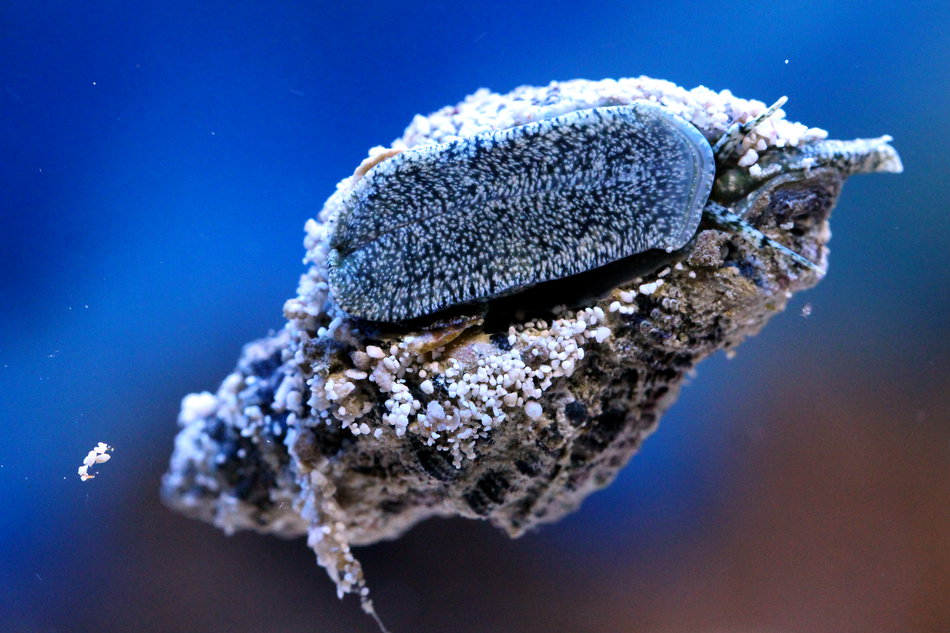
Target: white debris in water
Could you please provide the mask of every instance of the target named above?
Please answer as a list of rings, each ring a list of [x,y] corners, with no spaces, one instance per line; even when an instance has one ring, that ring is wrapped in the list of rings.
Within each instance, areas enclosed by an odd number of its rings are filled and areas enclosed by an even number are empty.
[[[83,482],[93,478],[97,475],[89,473],[89,468],[96,464],[101,464],[107,462],[111,457],[110,452],[115,449],[103,442],[99,442],[87,455],[84,459],[82,464],[78,469],[78,474]]]

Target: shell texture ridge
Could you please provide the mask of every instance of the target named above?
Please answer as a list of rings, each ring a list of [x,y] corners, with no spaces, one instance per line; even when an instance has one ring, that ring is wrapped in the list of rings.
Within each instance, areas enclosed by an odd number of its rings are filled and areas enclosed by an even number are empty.
[[[422,316],[452,305],[495,297],[537,283],[569,276],[650,249],[678,250],[694,235],[713,182],[714,162],[710,145],[694,126],[653,104],[639,104],[580,110],[549,119],[404,152],[373,167],[345,198],[331,238],[329,285],[338,304],[350,314],[375,321],[397,321]]]
[[[610,483],[656,426],[699,361],[722,349],[729,353],[784,309],[792,296],[817,284],[828,262],[829,218],[844,182],[852,173],[900,172],[900,159],[886,137],[832,142],[824,131],[787,120],[782,108],[701,87],[688,90],[666,81],[642,77],[523,86],[503,95],[481,89],[459,103],[414,119],[399,139],[371,150],[367,159],[339,184],[317,216],[305,224],[306,269],[284,307],[285,327],[245,346],[234,369],[213,393],[188,394],[182,401],[177,439],[161,491],[169,506],[231,532],[244,528],[289,537],[303,535],[341,594],[353,593],[372,614],[367,583],[353,547],[396,537],[427,517],[460,516],[485,520],[515,537],[574,511],[588,495]],[[495,296],[483,311],[433,311]],[[602,292],[570,296],[569,285],[606,284]],[[710,159],[711,148],[728,134],[728,159]],[[541,309],[529,295],[545,288],[555,301]],[[752,226],[743,236],[726,224]],[[760,247],[766,238],[788,250]],[[815,265],[804,268],[789,252]]]

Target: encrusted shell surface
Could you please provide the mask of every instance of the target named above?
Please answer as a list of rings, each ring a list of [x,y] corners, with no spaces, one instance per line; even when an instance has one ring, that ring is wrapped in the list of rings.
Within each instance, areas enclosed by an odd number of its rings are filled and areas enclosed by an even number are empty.
[[[553,118],[577,110],[652,102],[689,122],[713,143],[733,124],[748,122],[766,110],[765,104],[700,87],[689,91],[670,83],[641,77],[621,80],[555,82],[545,87],[523,87],[503,95],[481,90],[458,104],[414,120],[403,136],[388,147],[373,148],[363,168],[342,181],[316,220],[307,221],[305,244],[310,267],[283,311],[289,323],[276,334],[246,346],[236,368],[215,393],[193,394],[183,401],[174,453],[162,490],[168,504],[227,530],[250,529],[290,536],[304,534],[341,593],[357,592],[366,600],[364,575],[349,546],[392,538],[426,517],[458,515],[488,520],[514,536],[573,511],[588,494],[608,484],[651,432],[696,363],[720,349],[731,350],[784,308],[793,293],[813,286],[820,278],[774,249],[761,249],[731,233],[701,226],[684,255],[641,278],[624,281],[600,298],[578,307],[562,307],[541,318],[517,318],[494,324],[476,317],[431,325],[424,331],[370,326],[346,313],[332,299],[328,282],[329,236],[350,192],[377,162],[407,150]],[[827,264],[828,217],[846,177],[855,170],[899,170],[896,153],[877,143],[883,161],[806,162],[826,133],[787,121],[782,110],[743,137],[736,154],[772,156],[761,169],[751,157],[733,171],[737,184],[726,191],[753,190],[741,208],[743,218],[821,267]],[[783,175],[759,181],[776,164]]]

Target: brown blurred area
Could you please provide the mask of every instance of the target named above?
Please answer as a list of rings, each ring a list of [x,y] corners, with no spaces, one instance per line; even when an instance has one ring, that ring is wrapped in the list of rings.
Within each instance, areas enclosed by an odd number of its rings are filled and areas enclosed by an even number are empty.
[[[592,630],[860,632],[950,632],[950,430],[947,425],[948,383],[934,375],[931,383],[914,385],[884,380],[855,381],[853,377],[833,373],[827,383],[805,376],[770,395],[771,405],[756,419],[751,416],[741,421],[749,436],[745,446],[736,446],[736,468],[703,540],[685,545],[666,572],[667,591],[659,592],[644,610],[623,605],[624,585],[645,583],[643,576],[629,569],[615,586]],[[803,393],[809,394],[808,415],[801,415]],[[642,618],[645,610],[650,626],[630,625]]]
[[[632,536],[615,535],[607,542],[577,542],[575,548],[555,524],[515,542],[485,524],[462,520],[428,521],[398,540],[359,550],[381,614],[394,631],[653,632],[821,632],[938,633],[950,631],[950,431],[946,422],[950,391],[939,372],[895,371],[895,365],[867,366],[859,378],[854,375],[860,359],[848,356],[812,373],[794,359],[774,374],[763,375],[729,420],[713,421],[727,437],[720,487],[687,538],[650,550]],[[71,617],[82,631],[104,618],[120,631],[330,632],[376,630],[354,600],[336,601],[332,586],[304,544],[244,533],[228,538],[213,528],[175,515],[144,493],[137,507],[110,536],[118,556],[97,595],[108,601],[78,605]],[[658,433],[676,431],[661,424]]]

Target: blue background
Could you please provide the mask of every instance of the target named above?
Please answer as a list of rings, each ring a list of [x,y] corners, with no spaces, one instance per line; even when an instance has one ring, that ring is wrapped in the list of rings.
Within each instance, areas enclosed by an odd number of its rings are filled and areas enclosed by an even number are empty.
[[[395,631],[950,631],[950,367],[948,268],[950,55],[948,3],[432,2],[24,2],[0,3],[0,557],[0,631],[373,631],[353,601],[339,602],[305,545],[242,533],[232,538],[165,510],[156,495],[171,450],[180,398],[190,391],[214,390],[235,362],[241,345],[282,325],[281,309],[302,271],[302,226],[373,145],[389,143],[415,115],[455,103],[481,86],[498,91],[560,79],[648,75],[691,87],[701,84],[769,102],[788,94],[788,118],[828,129],[836,139],[892,134],[905,163],[903,176],[858,177],[848,184],[834,218],[830,274],[728,361],[721,355],[704,363],[655,434],[616,482],[563,522],[513,542],[483,523],[428,521],[399,541],[359,550],[380,610]],[[117,447],[95,481],[80,483],[75,467],[98,440]]]

